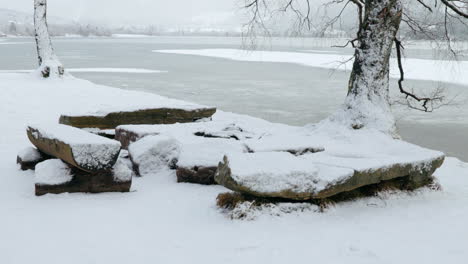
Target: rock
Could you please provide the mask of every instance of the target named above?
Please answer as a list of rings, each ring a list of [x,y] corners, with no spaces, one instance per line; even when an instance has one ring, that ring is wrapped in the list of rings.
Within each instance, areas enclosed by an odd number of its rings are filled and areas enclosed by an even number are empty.
[[[156,172],[166,168],[174,169],[178,160],[180,149],[180,142],[173,138],[168,136],[161,136],[158,135],[154,136],[148,136],[134,143],[129,146],[129,155],[132,162],[135,173],[139,176],[149,173]]]
[[[71,165],[88,172],[94,172],[111,169],[114,165],[120,152],[120,142],[95,135],[79,129],[63,125],[42,126],[37,125],[27,127],[27,135],[31,142],[42,152],[54,157],[59,158]]]
[[[232,190],[257,197],[276,198],[281,198],[293,200],[306,200],[327,198],[362,187],[401,177],[407,177],[408,181],[417,188],[431,181],[433,172],[443,164],[444,156],[436,157],[423,161],[404,164],[399,163],[383,166],[379,169],[358,171],[351,168],[347,168],[341,164],[326,164],[315,162],[311,158],[297,157],[287,153],[275,152],[252,153],[237,155],[227,155],[219,165],[215,177],[216,182]]]
[[[445,158],[443,155],[437,158],[413,163],[396,163],[389,166],[383,166],[377,169],[359,170],[355,170],[353,176],[347,180],[331,186],[317,194],[314,198],[323,198],[332,196],[337,194],[354,190],[361,187],[395,179],[402,177],[406,178],[408,189],[416,189],[434,181],[432,176],[436,169],[442,166]]]
[[[108,113],[105,115],[90,115],[82,116],[62,115],[59,120],[59,123],[80,128],[88,128],[113,129],[120,125],[143,124],[169,124],[193,122],[200,119],[211,117],[216,112],[216,108],[200,108],[192,110],[164,108],[156,108],[154,109],[147,109],[127,112],[125,111]]]
[[[36,165],[41,162],[51,158],[50,156],[40,151],[33,147],[28,147],[23,150],[19,152],[17,158],[17,162],[20,166],[21,170],[34,170]]]
[[[113,169],[106,171],[92,172],[92,173],[83,171],[75,167],[69,165],[58,159],[51,159],[38,164],[35,173],[35,194],[38,196],[50,193],[56,194],[63,193],[74,193],[78,192],[91,193],[114,192],[129,192],[132,180],[132,171],[121,162],[117,162]]]
[[[130,144],[135,142],[144,137],[150,135],[157,135],[160,133],[158,132],[139,132],[131,129],[128,127],[135,127],[133,126],[123,126],[121,127],[117,127],[115,131],[115,139],[118,140],[121,144],[123,149],[128,149],[128,148]]]
[[[182,167],[178,167],[176,171],[177,178],[177,182],[195,183],[199,184],[208,185],[216,184],[214,178],[217,167],[199,167],[195,166],[195,167],[186,168]]]

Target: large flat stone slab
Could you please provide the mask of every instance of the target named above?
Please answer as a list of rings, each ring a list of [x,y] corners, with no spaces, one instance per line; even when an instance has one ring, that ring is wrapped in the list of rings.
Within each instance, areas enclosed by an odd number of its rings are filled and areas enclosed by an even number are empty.
[[[216,108],[176,109],[178,108],[154,108],[152,109],[146,109],[130,111],[125,111],[111,112],[104,114],[74,115],[62,115],[59,120],[59,123],[75,127],[82,128],[113,129],[120,125],[143,124],[168,124],[194,122],[200,119],[211,117],[216,111]]]
[[[408,177],[408,180],[419,186],[430,181],[435,170],[443,164],[444,156],[432,156],[427,159],[416,162],[386,164],[378,167],[356,170],[341,163],[332,164],[332,162],[327,164],[316,161],[312,158],[314,154],[309,154],[310,157],[298,157],[287,153],[275,152],[253,153],[237,155],[227,155],[219,165],[215,177],[216,182],[232,190],[257,197],[278,198],[297,200],[324,199],[365,186],[401,177]]]
[[[106,171],[113,167],[119,155],[121,147],[119,142],[89,133],[80,129],[62,125],[51,125],[47,126],[41,125],[30,125],[27,129],[27,134],[29,139],[40,151],[49,155],[60,159],[75,167],[88,172]]]

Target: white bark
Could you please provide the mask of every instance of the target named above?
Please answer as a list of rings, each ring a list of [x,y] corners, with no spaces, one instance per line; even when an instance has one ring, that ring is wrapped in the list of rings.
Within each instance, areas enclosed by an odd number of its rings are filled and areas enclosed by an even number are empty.
[[[34,17],[35,35],[37,51],[39,63],[39,69],[43,77],[57,76],[61,76],[64,72],[64,68],[63,66],[54,52],[48,29],[46,17],[47,9],[47,0],[34,0]]]
[[[365,0],[365,14],[363,24],[358,36],[359,40],[359,44],[355,52],[355,60],[349,83],[349,90],[344,106],[333,118],[345,123],[345,125],[356,129],[365,128],[376,129],[398,138],[394,117],[391,111],[389,101],[389,59],[394,39],[400,25],[402,8],[401,0]]]

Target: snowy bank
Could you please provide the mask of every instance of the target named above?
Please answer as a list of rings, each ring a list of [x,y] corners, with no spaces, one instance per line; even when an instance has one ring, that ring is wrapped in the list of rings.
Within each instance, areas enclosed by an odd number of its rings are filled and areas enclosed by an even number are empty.
[[[69,263],[146,263],[150,262],[177,263],[251,263],[265,262],[272,263],[299,262],[306,260],[329,263],[463,263],[468,257],[465,242],[468,232],[466,225],[468,218],[468,164],[450,157],[435,174],[442,186],[442,191],[419,190],[416,195],[398,193],[341,204],[323,213],[312,210],[282,215],[280,207],[273,211],[277,217],[259,212],[256,221],[232,221],[214,207],[217,194],[228,191],[221,186],[205,186],[176,183],[175,171],[163,170],[148,177],[136,178],[132,186],[134,192],[126,194],[102,194],[98,195],[76,194],[48,195],[38,198],[33,195],[34,177],[32,171],[20,172],[14,161],[17,152],[30,144],[24,132],[24,125],[30,122],[56,124],[61,113],[83,109],[97,109],[122,104],[128,94],[132,100],[148,101],[149,94],[133,93],[67,77],[62,80],[41,80],[25,74],[0,74],[0,123],[3,129],[0,139],[0,167],[2,183],[0,187],[0,233],[2,237],[0,244],[0,263],[63,263],[64,258]],[[266,126],[271,123],[258,119],[219,111],[215,117],[233,120],[246,120]],[[42,259],[44,252],[53,252]],[[271,126],[286,127],[278,123]]]
[[[202,49],[184,50],[152,50],[154,52],[189,55],[206,56],[240,61],[261,62],[293,63],[308,66],[330,69],[347,70],[351,70],[353,62],[350,58],[350,56],[333,54],[324,54],[297,52],[263,51],[250,51],[235,49]],[[459,84],[468,85],[468,61],[461,61],[457,62],[441,60],[428,60],[409,58],[403,60],[405,71],[405,78],[417,80],[426,80]],[[397,79],[399,76],[396,60],[392,58],[391,63],[390,76]]]

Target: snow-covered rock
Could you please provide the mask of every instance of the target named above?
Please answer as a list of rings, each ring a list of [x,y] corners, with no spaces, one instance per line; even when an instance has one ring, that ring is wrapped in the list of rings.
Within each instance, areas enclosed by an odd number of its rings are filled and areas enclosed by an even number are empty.
[[[331,185],[335,185],[351,178],[354,173],[353,169],[325,165],[318,163],[314,163],[286,152],[262,152],[256,153],[233,154],[225,156],[224,161],[220,163],[215,178],[217,182],[230,189],[255,196],[293,199],[298,200],[305,200],[310,199]]]
[[[58,124],[54,125],[45,125],[32,125],[28,126],[27,131],[28,137],[33,144],[40,150],[45,153],[63,160],[72,165],[85,171],[95,171],[111,169],[115,163],[119,154],[121,146],[119,142],[89,133],[80,129]]]
[[[43,153],[42,153],[37,149],[33,147],[27,147],[19,152],[17,156],[17,162],[20,166],[21,170],[34,170],[36,165],[41,162],[45,160],[50,158],[50,157]]]
[[[297,199],[326,198],[340,193],[350,191],[368,185],[396,178],[408,176],[409,185],[417,187],[431,181],[433,172],[442,165],[445,157],[443,153],[423,148],[391,137],[376,130],[366,129],[356,131],[342,126],[338,123],[332,123],[327,121],[289,135],[283,142],[287,142],[289,138],[297,139],[302,137],[301,141],[308,142],[320,142],[324,147],[323,151],[316,153],[308,153],[295,157],[284,152],[282,159],[279,153],[265,153],[259,152],[251,154],[233,155],[228,155],[219,167],[215,180],[229,189],[257,196]],[[302,163],[307,164],[308,168],[307,173],[296,173],[296,168],[302,168]],[[345,175],[335,174],[337,169],[346,170],[351,173]],[[313,173],[313,168],[320,168],[316,174]],[[304,188],[294,187],[294,182]]]
[[[117,192],[129,192],[132,182],[133,172],[122,156],[118,160],[111,170],[94,172],[89,172],[83,171],[66,163],[59,159],[52,159],[41,162],[36,166],[35,175],[35,194],[38,196],[50,193],[54,194],[83,192],[88,193]]]
[[[149,173],[154,173],[168,167],[171,168],[175,168],[180,151],[180,143],[175,138],[164,136],[154,135],[156,136],[148,136],[134,143],[129,146],[129,154],[134,165],[134,167],[138,175],[143,175]]]
[[[65,163],[59,159],[51,159],[42,162],[36,165],[35,176],[35,185],[59,185],[67,183],[71,181],[73,177],[70,167]]]

